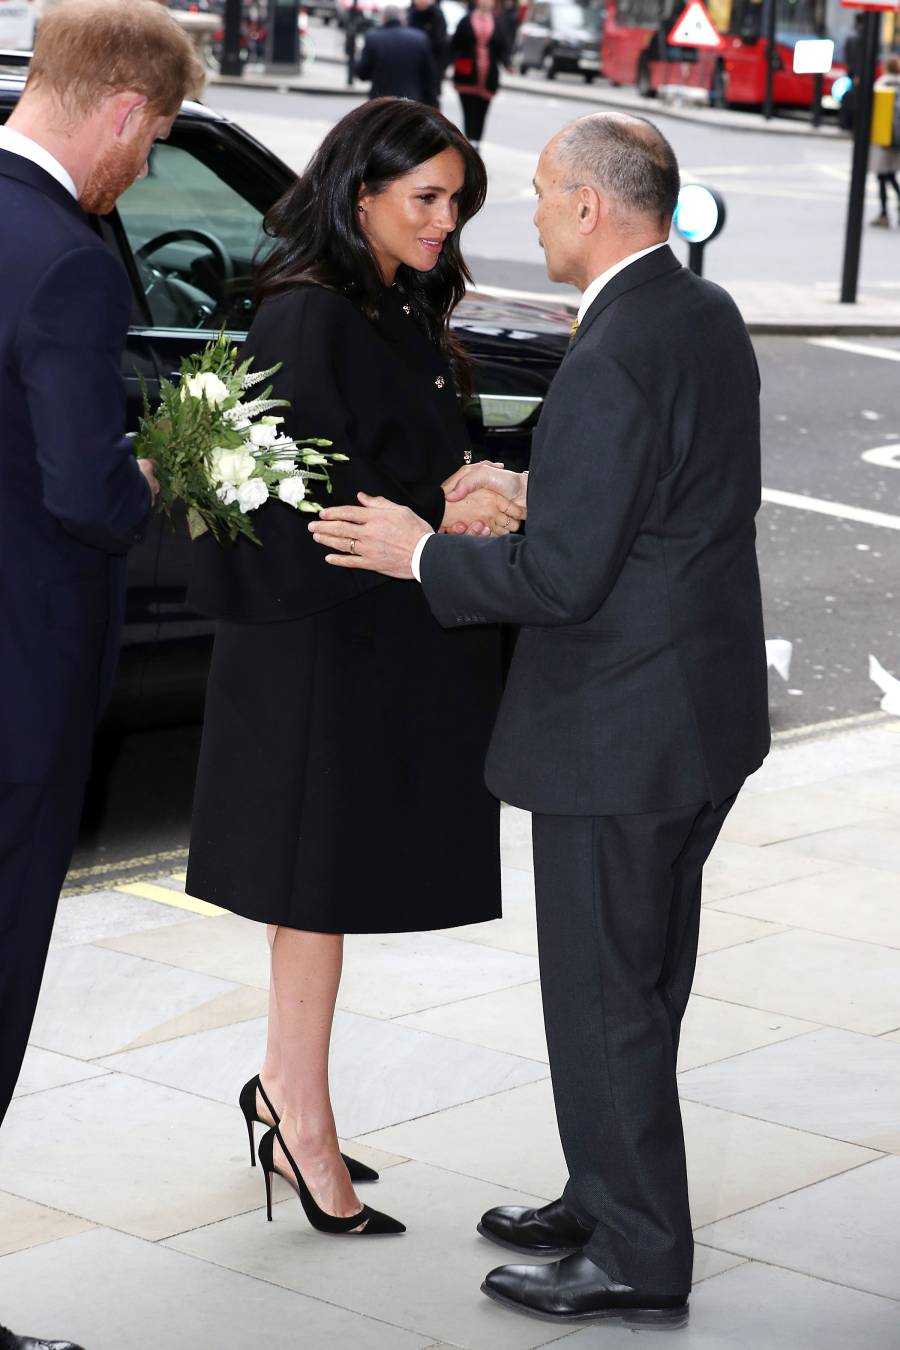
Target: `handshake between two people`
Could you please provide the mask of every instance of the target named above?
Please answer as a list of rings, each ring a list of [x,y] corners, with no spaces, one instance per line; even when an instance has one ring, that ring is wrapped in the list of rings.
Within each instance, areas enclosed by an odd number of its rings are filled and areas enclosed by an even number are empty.
[[[359,493],[359,504],[325,508],[308,526],[316,542],[331,550],[325,560],[334,566],[375,571],[396,579],[412,579],[413,573],[411,564],[415,548],[423,536],[433,533],[432,527],[409,509],[383,498]],[[439,533],[483,537],[504,535],[517,531],[526,517],[527,475],[506,470],[501,464],[487,461],[462,467],[442,485],[445,497],[445,511]]]

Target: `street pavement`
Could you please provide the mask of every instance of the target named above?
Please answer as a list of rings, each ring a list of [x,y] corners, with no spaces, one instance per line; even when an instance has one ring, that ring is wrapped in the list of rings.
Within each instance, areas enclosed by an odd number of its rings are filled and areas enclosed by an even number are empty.
[[[527,815],[503,810],[504,919],[447,933],[349,939],[331,1069],[337,1116],[348,1150],[381,1169],[382,1181],[360,1195],[409,1224],[404,1238],[357,1242],[314,1234],[285,1183],[277,1187],[274,1223],[266,1224],[261,1175],[248,1166],[247,1138],[236,1100],[240,1085],[259,1068],[264,1036],[266,945],[262,929],[185,897],[177,859],[152,859],[142,880],[79,878],[63,898],[29,1056],[0,1152],[0,1311],[14,1328],[76,1338],[88,1350],[212,1349],[327,1350],[518,1350],[568,1341],[574,1349],[633,1347],[632,1333],[608,1327],[570,1332],[502,1310],[478,1293],[485,1272],[512,1257],[475,1235],[475,1222],[494,1203],[540,1203],[558,1194],[566,1174],[556,1134],[541,1022]],[[698,970],[680,1053],[681,1083],[697,1249],[691,1324],[677,1342],[686,1350],[895,1350],[900,1341],[900,1268],[895,1260],[900,1184],[900,723],[778,746],[736,806],[708,868]]]

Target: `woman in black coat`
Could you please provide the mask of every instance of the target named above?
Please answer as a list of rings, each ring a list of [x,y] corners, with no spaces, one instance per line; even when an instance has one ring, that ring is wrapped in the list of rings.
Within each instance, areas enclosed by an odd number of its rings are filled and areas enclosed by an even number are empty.
[[[508,67],[510,56],[506,25],[497,14],[494,0],[475,0],[469,12],[461,18],[451,41],[450,52],[453,60],[454,84],[461,101],[466,136],[476,148],[480,146],[490,103],[499,88],[501,66]]]
[[[340,1154],[328,1090],[328,1050],[345,934],[424,930],[493,919],[500,914],[498,805],[484,787],[481,768],[500,693],[500,635],[488,629],[446,633],[434,619],[418,585],[332,569],[306,529],[309,517],[272,500],[254,516],[262,548],[243,540],[225,548],[205,537],[196,544],[192,599],[218,620],[194,806],[187,891],[269,927],[272,973],[267,1050],[260,1076],[248,1082],[240,1097],[252,1142],[254,1120],[279,1126],[259,1143],[267,1185],[274,1169],[293,1180],[312,1224],[332,1232],[402,1231],[402,1225],[361,1207],[351,1183],[374,1175]],[[360,490],[408,504],[437,529],[509,529],[518,513],[494,494],[446,505],[441,485],[470,455],[456,388],[467,381],[466,362],[447,324],[468,276],[459,251],[459,230],[485,200],[484,166],[459,131],[434,110],[406,100],[380,99],[363,104],[331,129],[304,175],[266,220],[275,244],[260,272],[260,307],[243,352],[260,369],[284,362],[274,381],[274,395],[291,400],[284,430],[288,435],[326,437],[350,460],[332,470],[334,503],[354,502]]]

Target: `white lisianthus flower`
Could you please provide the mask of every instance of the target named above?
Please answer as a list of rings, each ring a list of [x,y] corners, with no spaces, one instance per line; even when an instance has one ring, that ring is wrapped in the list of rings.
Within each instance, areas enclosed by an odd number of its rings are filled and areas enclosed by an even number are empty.
[[[237,449],[219,448],[213,450],[211,458],[211,474],[214,482],[238,486],[251,478],[255,470],[256,464],[253,456],[244,446]]]
[[[231,504],[237,500],[238,493],[237,488],[230,484],[225,484],[218,488],[216,494],[219,500],[226,506]]]
[[[306,487],[304,479],[300,475],[283,479],[278,486],[278,496],[281,501],[290,506],[298,506],[300,502],[304,500],[306,493]]]
[[[204,372],[188,378],[182,387],[181,394],[182,402],[189,396],[195,399],[205,399],[210,405],[218,406],[229,398],[229,391],[227,385],[217,376],[210,372]]]
[[[268,448],[274,445],[279,436],[279,432],[276,425],[264,422],[250,426],[248,436],[253,445],[259,448]]]
[[[267,501],[269,493],[265,482],[259,478],[253,478],[239,486],[237,490],[237,502],[241,511],[245,513],[255,510]]]

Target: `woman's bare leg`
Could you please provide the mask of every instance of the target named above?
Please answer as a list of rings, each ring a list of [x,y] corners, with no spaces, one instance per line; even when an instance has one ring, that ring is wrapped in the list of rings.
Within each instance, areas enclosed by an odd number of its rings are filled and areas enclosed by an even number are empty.
[[[279,926],[275,931],[271,947],[271,992],[276,1012],[274,1044],[270,1023],[270,1044],[266,1058],[268,1064],[270,1053],[279,1065],[279,1096],[272,1099],[281,1114],[280,1133],[316,1202],[326,1213],[346,1218],[362,1209],[341,1157],[329,1092],[328,1063],[332,1023],[342,967],[343,935],[307,932]],[[290,1178],[292,1172],[276,1141],[275,1156],[281,1170]]]
[[[272,971],[272,950],[277,929],[276,925],[268,925],[266,929],[270,955],[270,979],[268,997],[268,1012],[266,1052],[260,1074],[261,1082],[269,1099],[280,1113],[284,1097],[282,1083],[281,1050],[277,1002],[275,995],[274,977]],[[276,1124],[261,1095],[257,1090],[257,1115],[271,1125]]]

